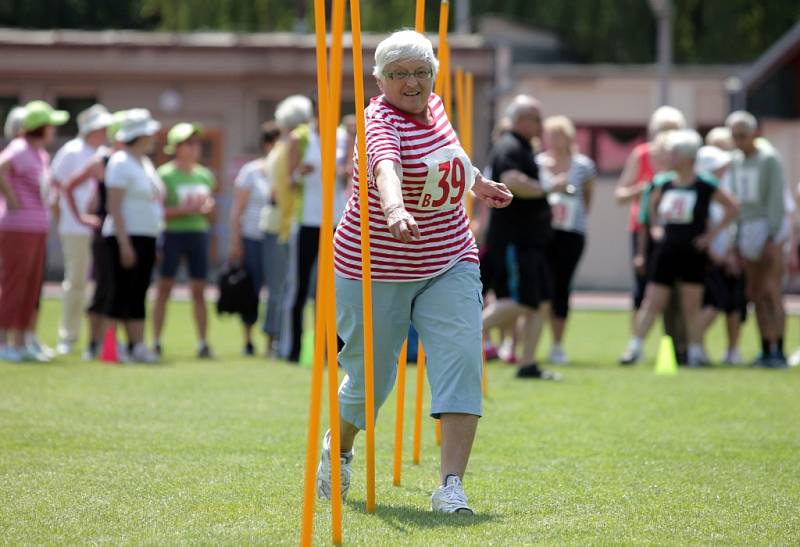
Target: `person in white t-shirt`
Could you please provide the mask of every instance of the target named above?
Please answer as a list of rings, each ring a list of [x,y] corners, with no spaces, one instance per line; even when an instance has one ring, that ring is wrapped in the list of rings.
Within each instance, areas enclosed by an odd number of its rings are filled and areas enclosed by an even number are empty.
[[[59,199],[59,212],[58,231],[64,258],[63,298],[56,350],[59,354],[67,354],[71,352],[79,337],[84,298],[91,258],[91,248],[92,230],[76,217],[65,199]],[[52,161],[51,170],[55,185],[62,191],[66,182],[76,173],[82,170],[92,161],[100,146],[106,144],[106,129],[112,123],[111,115],[104,106],[97,104],[78,114],[77,120],[79,131],[78,136],[61,147]],[[92,179],[78,188],[73,193],[78,212],[82,214],[88,211],[97,183],[97,179]]]
[[[126,113],[115,139],[126,146],[111,156],[106,169],[106,181],[108,214],[104,222],[102,232],[109,250],[111,269],[111,294],[107,304],[106,315],[110,321],[124,322],[129,338],[130,357],[135,361],[147,363],[158,362],[158,357],[144,344],[145,297],[150,284],[156,253],[156,240],[162,228],[164,185],[147,154],[151,152],[155,143],[154,136],[161,126],[146,109],[132,109]]]

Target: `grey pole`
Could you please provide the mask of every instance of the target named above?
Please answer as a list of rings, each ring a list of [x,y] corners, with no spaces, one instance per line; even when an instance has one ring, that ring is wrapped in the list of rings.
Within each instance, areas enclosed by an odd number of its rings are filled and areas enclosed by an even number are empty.
[[[456,12],[455,15],[455,29],[458,34],[469,34],[471,31],[471,0],[456,0],[455,5]]]
[[[671,0],[649,0],[650,5],[658,20],[658,37],[657,48],[659,83],[659,106],[665,105],[669,103],[669,91],[673,58],[672,22],[673,6]]]

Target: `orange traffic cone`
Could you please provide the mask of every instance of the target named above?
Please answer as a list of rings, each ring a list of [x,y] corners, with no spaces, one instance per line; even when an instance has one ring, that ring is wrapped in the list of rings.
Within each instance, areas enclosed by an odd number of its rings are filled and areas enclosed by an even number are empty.
[[[119,363],[119,358],[117,349],[116,330],[115,328],[108,328],[104,337],[100,355],[100,359],[102,362],[113,363]]]

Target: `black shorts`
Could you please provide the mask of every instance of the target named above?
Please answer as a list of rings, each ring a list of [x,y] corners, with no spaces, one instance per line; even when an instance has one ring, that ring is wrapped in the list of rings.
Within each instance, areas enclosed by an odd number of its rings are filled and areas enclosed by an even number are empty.
[[[160,269],[160,277],[175,278],[183,257],[187,262],[189,276],[190,280],[206,280],[208,268],[208,251],[209,243],[208,232],[164,232],[161,251],[162,253]]]
[[[740,313],[743,321],[746,317],[747,311],[747,300],[745,290],[746,285],[744,275],[734,276],[725,271],[723,267],[716,265],[710,268],[706,277],[704,299],[704,306],[714,308],[726,314]]]
[[[681,246],[666,244],[662,244],[657,246],[654,252],[650,269],[649,281],[671,287],[678,281],[686,283],[705,284],[709,260],[705,253],[696,249],[690,244]]]
[[[520,304],[533,308],[538,308],[541,303],[551,300],[553,292],[553,284],[552,275],[545,247],[519,247],[510,243],[505,249],[502,264],[498,264],[498,256],[494,260],[495,267],[493,273],[493,287],[497,298],[511,298]]]
[[[146,294],[150,284],[155,258],[156,238],[147,236],[130,236],[131,243],[136,256],[136,260],[132,268],[123,267],[120,260],[120,251],[116,237],[112,236],[105,238],[111,264],[110,275],[111,288],[106,307],[106,315],[117,320],[131,320],[140,321],[145,319],[145,308]]]

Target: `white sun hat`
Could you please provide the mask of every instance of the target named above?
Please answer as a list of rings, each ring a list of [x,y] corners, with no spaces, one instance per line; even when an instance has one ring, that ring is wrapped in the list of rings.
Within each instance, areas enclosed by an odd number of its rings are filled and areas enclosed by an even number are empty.
[[[100,104],[96,104],[78,114],[77,119],[78,128],[80,136],[85,136],[94,131],[108,128],[112,122],[112,116],[105,106]]]
[[[141,108],[127,110],[122,120],[120,128],[116,135],[117,142],[128,142],[136,138],[144,136],[152,136],[161,128],[161,124],[152,118],[149,110]]]
[[[717,170],[727,165],[732,161],[732,157],[730,153],[715,146],[708,145],[700,148],[698,151],[695,162],[695,171],[712,173]]]

